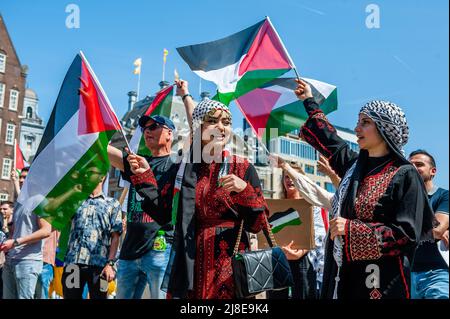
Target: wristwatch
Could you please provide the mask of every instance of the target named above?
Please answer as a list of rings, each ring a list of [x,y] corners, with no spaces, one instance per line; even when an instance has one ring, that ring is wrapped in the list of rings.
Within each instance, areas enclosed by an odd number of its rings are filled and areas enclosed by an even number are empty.
[[[114,267],[116,263],[116,260],[115,259],[111,259],[107,261],[107,265],[112,266],[110,267]]]
[[[188,93],[182,96],[182,101],[184,101],[189,95],[192,99],[192,95]]]

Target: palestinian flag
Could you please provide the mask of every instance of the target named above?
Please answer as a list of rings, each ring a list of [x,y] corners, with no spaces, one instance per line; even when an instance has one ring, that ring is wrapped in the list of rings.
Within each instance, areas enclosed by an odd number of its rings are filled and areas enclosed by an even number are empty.
[[[18,199],[19,208],[33,212],[50,222],[55,229],[66,231],[70,225],[71,219],[84,200],[86,200],[100,181],[107,173],[110,166],[107,153],[107,146],[114,133],[122,129],[108,99],[83,54],[81,52],[75,58],[66,75],[37,152]]]
[[[216,83],[219,93],[213,98],[228,105],[230,101],[282,75],[295,67],[293,62],[268,17],[267,18],[252,26],[220,40],[177,48],[178,52],[192,70],[203,79]]]
[[[283,212],[277,212],[270,216],[268,220],[271,227],[273,233],[277,233],[281,231],[284,227],[290,226],[301,225],[302,221],[301,223],[300,217],[298,212],[292,208],[289,208],[289,209]]]
[[[254,90],[238,98],[236,102],[250,125],[259,139],[268,141],[271,138],[281,136],[300,128],[308,117],[302,102],[297,97],[294,92],[297,86],[294,78],[277,78]],[[310,84],[314,98],[317,102],[326,115],[327,114],[337,109],[338,103],[336,86],[312,79],[302,78],[305,81]]]
[[[22,152],[17,142],[17,140],[15,140],[14,159],[14,166],[19,175],[20,174],[23,168],[29,166],[29,163],[24,160],[24,157]]]
[[[162,115],[170,118],[171,110],[172,110],[173,92],[174,87],[175,86],[171,85],[159,91],[143,115],[151,116],[152,115]],[[144,138],[141,129],[137,127],[130,142],[130,147],[133,152],[142,156],[151,156],[150,150],[146,147]]]

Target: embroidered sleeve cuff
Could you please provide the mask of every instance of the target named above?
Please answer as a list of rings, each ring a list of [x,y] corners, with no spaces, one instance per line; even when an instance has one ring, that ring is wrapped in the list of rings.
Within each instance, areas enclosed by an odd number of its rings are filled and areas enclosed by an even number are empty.
[[[318,105],[313,97],[309,98],[308,98],[303,101],[303,105],[304,105],[306,112],[307,110],[308,115],[312,115],[310,113],[314,111],[315,110],[319,109],[319,105]]]
[[[155,186],[157,186],[157,183],[153,173],[151,169],[149,169],[144,172],[140,174],[134,175],[131,176],[131,181],[134,186],[142,184],[151,184]]]
[[[356,219],[354,220],[350,220],[346,225],[345,244],[345,251],[347,256],[347,260],[351,261],[364,260],[375,260],[379,259],[382,255],[380,251],[380,247],[378,239],[376,235],[370,227],[364,223]]]

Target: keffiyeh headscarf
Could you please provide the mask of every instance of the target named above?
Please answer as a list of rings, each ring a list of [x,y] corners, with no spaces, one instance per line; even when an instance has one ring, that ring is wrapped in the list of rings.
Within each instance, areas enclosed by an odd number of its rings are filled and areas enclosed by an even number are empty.
[[[388,101],[374,100],[366,104],[361,108],[360,112],[371,118],[375,123],[382,136],[391,148],[404,157],[405,155],[402,147],[407,143],[409,135],[409,129],[405,115],[401,108],[395,104]]]
[[[197,104],[198,105],[194,108],[193,115],[193,129],[194,131],[200,127],[206,115],[210,113],[212,111],[222,110],[229,114],[231,119],[231,113],[228,106],[218,101],[214,100],[206,99]]]

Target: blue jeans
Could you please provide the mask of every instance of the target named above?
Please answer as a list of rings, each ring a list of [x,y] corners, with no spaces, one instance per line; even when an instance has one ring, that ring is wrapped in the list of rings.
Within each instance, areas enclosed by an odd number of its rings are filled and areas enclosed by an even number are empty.
[[[135,260],[119,260],[118,264],[117,279],[117,299],[124,299],[141,298],[145,287],[142,279],[145,278],[149,285],[151,297],[153,299],[165,299],[167,294],[160,289],[170,256],[171,245],[167,243],[167,249],[164,251],[159,251],[151,250],[143,256]]]
[[[42,271],[43,261],[33,260],[22,260],[18,262],[13,262],[10,260],[6,260],[3,270],[3,299],[33,299],[35,295],[36,287],[39,275]]]
[[[448,269],[437,269],[424,272],[411,272],[411,299],[449,299],[449,273]]]
[[[54,276],[53,266],[51,264],[45,263],[43,265],[42,271],[38,278],[38,281],[36,287],[36,299],[48,299],[49,297],[49,288]]]

